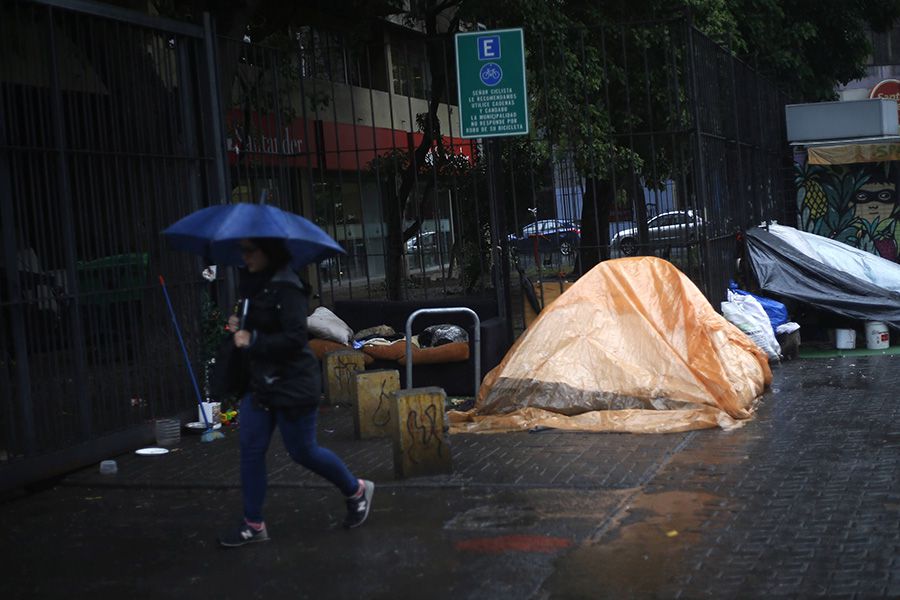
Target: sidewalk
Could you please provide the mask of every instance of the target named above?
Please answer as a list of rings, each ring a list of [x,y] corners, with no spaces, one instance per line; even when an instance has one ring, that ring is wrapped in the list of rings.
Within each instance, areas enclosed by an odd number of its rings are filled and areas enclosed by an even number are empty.
[[[371,523],[350,533],[339,529],[343,508],[335,491],[291,463],[278,440],[270,451],[271,490],[266,509],[273,542],[226,552],[215,546],[215,532],[239,515],[237,431],[226,430],[226,440],[201,445],[197,437],[183,438],[178,451],[162,457],[120,456],[118,476],[101,476],[94,467],[71,475],[57,488],[2,505],[0,524],[15,550],[0,569],[12,597],[90,596],[257,598],[620,598],[821,596],[867,598],[900,596],[900,401],[900,359],[891,355],[797,361],[775,368],[775,381],[754,420],[733,433],[714,430],[659,436],[551,432],[452,436],[454,473],[444,476],[395,481],[390,444],[387,440],[353,441],[351,419],[346,408],[325,409],[319,422],[320,443],[337,451],[358,475],[375,479],[377,487]]]
[[[663,461],[693,434],[645,436],[575,434],[547,431],[506,435],[454,435],[450,437],[453,466],[453,474],[402,480],[395,479],[390,439],[354,440],[352,418],[347,407],[323,407],[319,421],[319,444],[335,451],[357,476],[371,479],[384,489],[486,487],[490,488],[619,489],[635,487],[647,481]],[[64,484],[91,487],[215,489],[239,488],[239,435],[236,429],[224,428],[225,440],[202,444],[197,435],[183,436],[177,449],[167,455],[146,457],[131,454],[117,457],[118,473],[114,476],[101,475],[95,467],[68,476]],[[268,457],[270,487],[330,489],[330,484],[295,464],[288,455],[276,430]]]

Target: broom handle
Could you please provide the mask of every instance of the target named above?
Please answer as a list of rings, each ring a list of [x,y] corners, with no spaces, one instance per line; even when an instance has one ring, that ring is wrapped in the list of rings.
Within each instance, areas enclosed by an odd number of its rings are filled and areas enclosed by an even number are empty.
[[[168,309],[178,337],[183,354],[197,398],[198,404],[205,423],[208,429],[211,427],[210,423],[202,404],[202,396],[191,364],[183,338],[166,286],[163,276],[159,274],[159,279],[166,301]]]

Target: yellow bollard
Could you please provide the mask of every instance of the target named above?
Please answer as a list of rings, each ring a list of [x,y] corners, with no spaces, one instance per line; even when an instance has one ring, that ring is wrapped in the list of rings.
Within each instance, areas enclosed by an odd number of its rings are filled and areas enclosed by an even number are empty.
[[[354,374],[364,370],[365,354],[354,350],[337,350],[326,354],[323,358],[323,373],[325,404],[351,403],[352,399],[352,379]]]
[[[394,403],[393,393],[400,389],[399,370],[379,369],[374,370],[358,372],[353,375],[353,381],[352,385],[354,428],[356,440],[391,436],[391,427],[392,407]]]
[[[445,430],[445,416],[444,411],[446,395],[443,389],[438,387],[427,387],[397,391],[394,395],[394,408],[391,421],[392,429],[395,475],[400,478],[440,474],[452,472],[451,455]]]

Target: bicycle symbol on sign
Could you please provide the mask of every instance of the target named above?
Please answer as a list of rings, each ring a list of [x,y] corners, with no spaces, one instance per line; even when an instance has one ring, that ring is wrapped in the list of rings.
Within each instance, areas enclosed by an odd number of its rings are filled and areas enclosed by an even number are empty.
[[[495,63],[486,63],[480,70],[479,75],[482,82],[483,83],[488,86],[496,86],[502,79],[503,74],[501,67]]]

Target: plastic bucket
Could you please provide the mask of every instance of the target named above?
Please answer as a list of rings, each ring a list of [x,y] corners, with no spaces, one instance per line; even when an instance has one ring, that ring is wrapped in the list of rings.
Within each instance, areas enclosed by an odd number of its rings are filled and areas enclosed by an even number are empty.
[[[155,421],[155,435],[157,445],[164,447],[177,445],[180,440],[180,421],[177,419],[159,419]]]
[[[836,349],[854,349],[856,346],[856,331],[853,329],[835,329],[835,345]]]
[[[220,412],[221,403],[217,402],[202,402],[202,408],[198,405],[198,421],[205,424],[208,421],[210,425],[214,425],[220,422],[220,418],[221,410]],[[205,414],[205,420],[204,417],[204,412]]]
[[[869,321],[865,323],[865,336],[868,349],[884,349],[889,348],[890,342],[890,336],[888,328],[884,322],[874,321]]]

